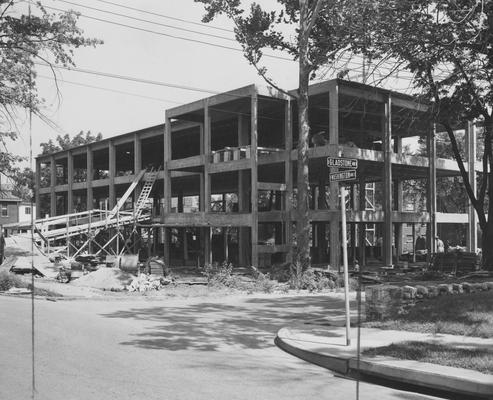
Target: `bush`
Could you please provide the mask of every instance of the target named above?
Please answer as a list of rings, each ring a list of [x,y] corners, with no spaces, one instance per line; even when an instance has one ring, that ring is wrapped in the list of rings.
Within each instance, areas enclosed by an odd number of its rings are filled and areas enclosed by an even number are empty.
[[[238,287],[240,283],[238,277],[232,276],[233,264],[225,261],[221,264],[217,263],[207,264],[203,267],[202,273],[206,278],[209,286],[219,286],[234,287]]]
[[[280,288],[279,287],[278,281],[271,279],[269,272],[265,274],[261,272],[256,268],[252,266],[254,278],[254,281],[249,291],[255,292],[272,293],[276,288]]]
[[[298,290],[303,289],[311,292],[320,291],[328,289],[332,290],[344,287],[344,279],[343,275],[329,274],[325,271],[309,268],[303,272],[298,264],[294,264],[291,268],[291,272],[290,287]],[[349,291],[356,291],[358,288],[358,280],[353,278],[349,278]]]
[[[21,278],[14,274],[6,271],[1,271],[0,274],[0,291],[6,291],[13,287],[18,288],[27,288],[27,283],[23,282]]]

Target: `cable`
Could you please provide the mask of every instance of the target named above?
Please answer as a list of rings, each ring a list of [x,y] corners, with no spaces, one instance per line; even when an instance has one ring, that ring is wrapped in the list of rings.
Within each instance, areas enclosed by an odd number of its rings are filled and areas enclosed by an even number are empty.
[[[197,22],[170,16],[140,9],[123,5],[109,1],[103,0],[94,0],[99,2],[112,5],[126,9],[137,11],[143,13],[173,20],[187,23],[199,26],[206,28],[214,29],[231,33],[235,31],[228,29],[202,23],[197,23]]]
[[[181,30],[187,32],[198,34],[230,41],[235,42],[237,40],[230,38],[226,37],[188,29],[174,26],[153,21],[131,16],[124,14],[119,13],[105,10],[98,8],[84,5],[65,0],[54,0],[59,1],[65,3],[92,10],[117,16],[123,17],[138,21],[174,29]]]
[[[39,78],[47,79],[61,82],[79,86],[84,87],[90,88],[127,95],[132,96],[155,100],[162,102],[172,103],[181,105],[186,103],[171,100],[154,97],[142,95],[137,94],[108,88],[75,82],[63,79],[59,79],[52,77],[42,75],[38,75]]]
[[[243,53],[243,50],[241,49],[200,40],[193,39],[151,30],[149,29],[141,28],[122,23],[120,23],[96,17],[88,16],[81,13],[76,13],[80,16],[85,18],[118,26],[140,31],[157,35],[186,41],[224,49],[231,50]],[[265,58],[266,57],[287,61],[294,62],[294,60],[286,57],[264,54]],[[44,8],[54,10],[60,12],[67,12],[67,10],[60,9],[55,7],[48,6],[44,6]]]
[[[175,84],[163,82],[148,80],[134,77],[126,76],[98,71],[91,70],[74,67],[68,67],[60,65],[57,65],[57,68],[64,69],[70,71],[78,72],[93,75],[123,80],[141,83],[154,85],[167,87],[211,94],[221,94],[222,92],[189,86]],[[34,62],[34,64],[42,66],[51,68],[49,64],[38,62]],[[245,97],[243,96],[235,95],[231,94],[232,97]]]

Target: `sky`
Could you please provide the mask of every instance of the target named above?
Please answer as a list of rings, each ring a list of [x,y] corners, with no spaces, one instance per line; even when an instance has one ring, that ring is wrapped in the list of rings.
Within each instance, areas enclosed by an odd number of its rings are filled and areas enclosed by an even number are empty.
[[[74,59],[77,68],[200,89],[211,92],[187,90],[134,82],[61,69],[57,70],[58,95],[52,72],[47,67],[37,66],[39,94],[46,100],[42,111],[56,126],[46,123],[35,117],[32,124],[33,146],[34,156],[40,152],[39,144],[62,134],[74,135],[81,131],[101,132],[105,138],[163,123],[165,110],[183,104],[224,91],[263,81],[243,57],[242,52],[213,46],[208,43],[240,49],[234,38],[230,23],[224,17],[221,21],[210,24],[200,24],[204,11],[202,4],[189,0],[110,0],[112,4],[97,0],[71,0],[66,2],[59,0],[42,0],[48,11],[55,12],[51,7],[63,10],[73,9],[81,12],[79,23],[86,37],[102,39],[105,43],[94,48],[76,48]],[[279,85],[291,89],[297,85],[297,64],[293,61],[270,58],[266,63]],[[27,114],[20,112],[17,119],[20,136],[16,143],[9,145],[13,152],[22,156],[29,156],[29,127]],[[87,18],[85,16],[106,20],[160,33],[157,34]],[[162,24],[228,38],[227,40],[157,25]],[[180,21],[119,7],[115,4],[184,20]],[[157,23],[153,24],[115,15],[123,14]],[[163,35],[171,35],[204,42],[199,43]],[[210,26],[220,27],[229,31],[214,29]]]
[[[81,48],[75,50],[74,60],[78,69],[110,74],[187,87],[201,90],[186,90],[155,84],[148,84],[60,69],[56,71],[57,82],[48,67],[37,66],[39,95],[45,99],[43,114],[52,122],[48,124],[35,117],[30,131],[27,114],[20,112],[16,122],[21,137],[9,146],[12,151],[21,156],[29,156],[29,136],[32,131],[33,155],[40,154],[39,144],[62,134],[74,135],[81,131],[90,131],[94,134],[101,132],[105,138],[163,123],[166,109],[222,92],[254,83],[265,84],[252,66],[248,64],[234,39],[231,22],[224,18],[205,25],[200,22],[204,13],[203,4],[188,0],[43,0],[43,5],[51,12],[73,9],[81,13],[78,25],[83,29],[86,37],[97,38],[105,42],[95,48]],[[269,73],[280,87],[292,89],[298,85],[297,63],[291,60],[275,58],[264,58]],[[276,4],[275,0],[263,0],[262,5]],[[277,54],[285,59],[290,55]],[[133,18],[127,18],[117,14],[127,15]]]

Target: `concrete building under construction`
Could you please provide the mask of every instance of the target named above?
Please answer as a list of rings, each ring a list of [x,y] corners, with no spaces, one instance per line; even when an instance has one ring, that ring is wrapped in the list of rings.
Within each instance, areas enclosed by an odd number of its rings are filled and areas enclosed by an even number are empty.
[[[273,89],[252,85],[166,110],[164,124],[114,137],[53,154],[37,156],[36,177],[37,232],[48,246],[68,242],[70,254],[85,252],[138,253],[144,258],[152,254],[161,255],[172,265],[194,265],[226,260],[240,266],[274,264],[293,260],[296,243],[296,183],[298,127],[296,101]],[[418,232],[426,232],[428,250],[434,252],[437,224],[459,223],[467,227],[467,245],[473,252],[477,246],[475,213],[448,214],[437,211],[436,178],[460,175],[455,161],[436,158],[435,131],[427,112],[427,106],[406,95],[342,80],[331,80],[310,86],[309,119],[312,133],[309,152],[311,248],[312,264],[340,265],[340,202],[345,201],[351,260],[357,258],[361,264],[376,256],[384,266],[392,264],[404,250],[413,249]],[[348,189],[348,197],[340,200],[338,183],[329,181],[328,156],[358,159],[357,179],[343,183]],[[425,209],[416,209],[405,198],[403,184],[411,179],[426,180]],[[475,182],[475,126],[467,125],[466,132],[471,181]],[[419,136],[426,141],[426,156],[407,155],[405,143],[416,143]]]

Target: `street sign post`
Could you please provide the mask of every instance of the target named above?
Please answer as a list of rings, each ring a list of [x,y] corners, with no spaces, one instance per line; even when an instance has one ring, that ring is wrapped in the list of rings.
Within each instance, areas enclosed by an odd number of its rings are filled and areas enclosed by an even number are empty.
[[[349,295],[349,288],[347,244],[346,215],[345,199],[346,195],[346,191],[344,185],[341,185],[340,189],[341,207],[341,225],[342,229],[341,233],[342,239],[344,278],[345,305],[346,329],[346,345],[349,346],[351,342],[350,335],[350,318]],[[327,166],[330,168],[341,168],[346,170],[330,173],[329,178],[330,182],[338,182],[342,181],[355,180],[357,176],[358,160],[338,157],[327,157]]]

